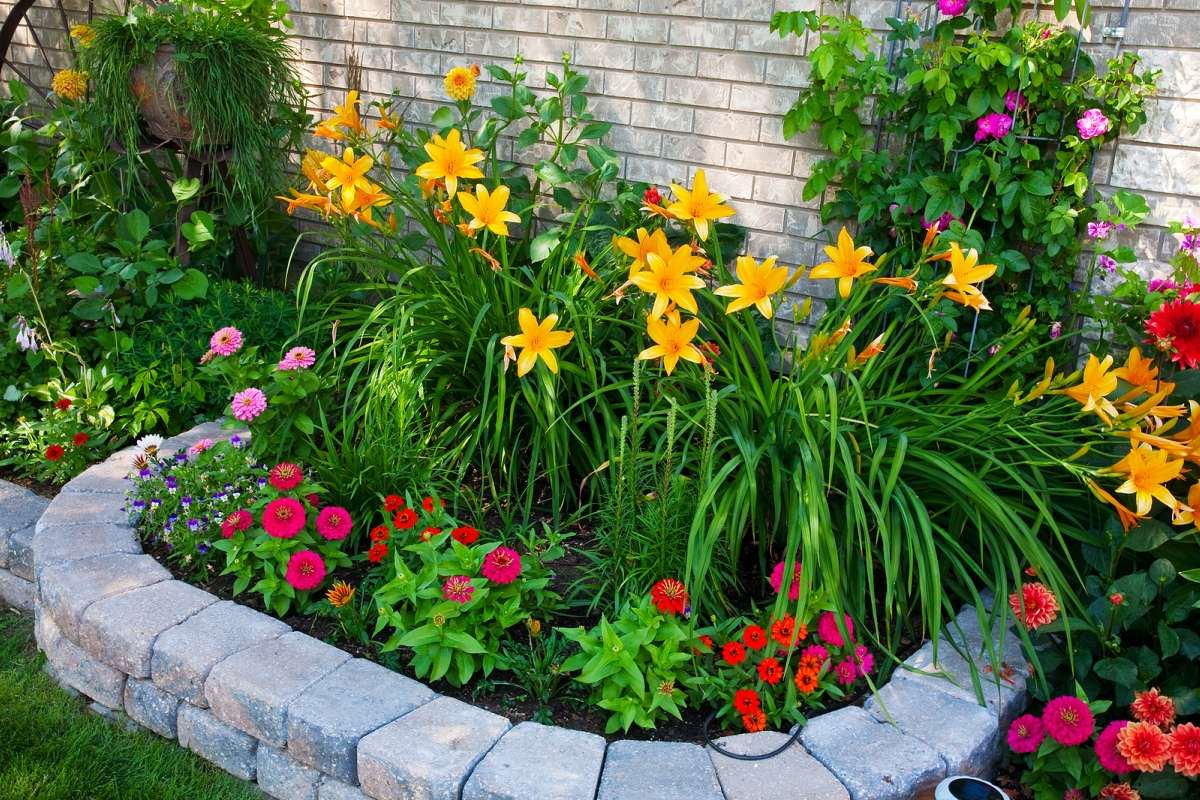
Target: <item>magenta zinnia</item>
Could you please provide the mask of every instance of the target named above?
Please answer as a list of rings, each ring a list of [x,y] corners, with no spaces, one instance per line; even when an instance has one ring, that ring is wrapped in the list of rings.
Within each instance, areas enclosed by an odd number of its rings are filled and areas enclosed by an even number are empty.
[[[1118,720],[1110,723],[1097,738],[1094,748],[1099,763],[1106,770],[1117,775],[1133,772],[1133,767],[1121,754],[1118,749],[1118,742],[1120,731],[1129,724],[1129,720]]]
[[[481,570],[482,574],[491,581],[500,584],[512,583],[521,573],[521,560],[519,555],[515,550],[501,545],[485,556]]]
[[[291,538],[304,529],[306,522],[306,515],[303,505],[295,499],[284,497],[272,501],[264,508],[262,523],[264,528],[269,535],[276,538]]]
[[[310,368],[315,362],[315,351],[309,348],[300,346],[291,348],[278,364],[279,371],[293,371]]]
[[[770,577],[770,584],[775,594],[779,594],[782,590],[786,561],[780,561],[775,566]],[[793,566],[793,574],[788,593],[789,600],[795,601],[799,599],[800,587],[800,580],[802,571],[800,562],[796,561]]]
[[[1060,744],[1071,746],[1082,744],[1092,735],[1095,725],[1093,716],[1087,704],[1081,699],[1067,695],[1050,700],[1043,711],[1042,722],[1049,736]]]
[[[310,550],[304,550],[294,554],[289,561],[285,577],[288,583],[298,591],[306,591],[318,587],[322,582],[326,574],[326,569],[320,554]]]
[[[281,462],[270,470],[268,479],[271,486],[277,489],[285,491],[293,489],[303,481],[302,469],[297,465],[289,462]]]
[[[327,540],[342,540],[351,532],[352,522],[349,512],[344,508],[333,506],[328,506],[320,511],[317,518],[317,529],[319,534]]]
[[[1012,751],[1019,754],[1027,754],[1035,752],[1041,744],[1045,737],[1045,729],[1040,719],[1030,714],[1025,714],[1015,719],[1010,725],[1007,735],[1007,743]]]
[[[823,641],[836,647],[841,647],[846,643],[838,626],[837,619],[833,612],[825,611],[819,619],[817,630],[818,634]],[[843,614],[844,625],[850,641],[854,641],[854,630],[851,618],[847,614]]]
[[[213,353],[222,356],[230,356],[234,354],[242,347],[243,341],[242,333],[236,327],[228,326],[220,329],[213,334],[210,340],[210,348]]]
[[[443,584],[442,591],[442,595],[444,599],[463,604],[468,603],[471,599],[474,591],[474,587],[469,577],[462,575],[449,577]]]
[[[259,416],[267,409],[267,397],[259,388],[250,387],[234,395],[231,403],[233,416],[240,421],[250,422]]]

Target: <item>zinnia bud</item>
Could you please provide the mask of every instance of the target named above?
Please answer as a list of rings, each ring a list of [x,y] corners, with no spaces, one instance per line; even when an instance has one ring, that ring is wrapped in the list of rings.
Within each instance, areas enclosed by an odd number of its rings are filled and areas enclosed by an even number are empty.
[[[1110,600],[1111,604],[1115,606],[1119,606],[1123,604],[1124,600],[1123,593],[1115,592],[1110,594],[1108,599]]]

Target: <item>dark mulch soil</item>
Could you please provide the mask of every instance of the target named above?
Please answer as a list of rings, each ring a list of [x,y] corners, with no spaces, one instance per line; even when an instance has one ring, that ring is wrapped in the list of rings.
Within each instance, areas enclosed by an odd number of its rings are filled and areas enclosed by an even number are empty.
[[[61,486],[36,480],[16,473],[8,470],[0,470],[0,479],[24,487],[41,496],[48,498],[54,498],[61,490]]]

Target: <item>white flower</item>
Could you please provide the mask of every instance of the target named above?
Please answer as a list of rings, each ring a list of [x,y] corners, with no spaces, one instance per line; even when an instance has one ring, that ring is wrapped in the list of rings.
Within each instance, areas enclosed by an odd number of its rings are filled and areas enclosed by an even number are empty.
[[[137,440],[136,445],[139,449],[148,455],[154,455],[164,442],[164,437],[154,434],[143,436]]]

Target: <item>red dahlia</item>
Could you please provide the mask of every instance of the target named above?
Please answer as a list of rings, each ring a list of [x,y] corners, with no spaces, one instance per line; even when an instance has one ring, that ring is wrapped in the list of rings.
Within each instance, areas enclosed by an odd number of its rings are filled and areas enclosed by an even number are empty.
[[[52,462],[56,462],[62,459],[65,453],[64,448],[57,444],[52,444],[46,448],[44,455],[46,459]]]
[[[654,604],[661,612],[669,614],[677,614],[684,613],[688,602],[688,594],[684,585],[681,581],[673,578],[666,578],[658,581],[651,589],[651,597]]]
[[[1148,339],[1157,345],[1159,349],[1171,355],[1172,360],[1188,368],[1195,368],[1200,365],[1200,302],[1182,299],[1166,303],[1150,315],[1145,326],[1146,333],[1152,338]]]

